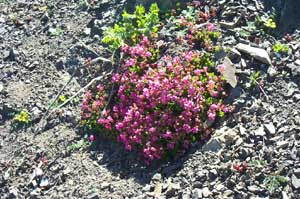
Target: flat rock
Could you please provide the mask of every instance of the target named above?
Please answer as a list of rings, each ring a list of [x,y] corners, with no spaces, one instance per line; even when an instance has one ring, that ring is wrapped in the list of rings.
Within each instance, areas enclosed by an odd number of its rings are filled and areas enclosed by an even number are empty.
[[[221,150],[222,147],[219,141],[214,138],[211,138],[202,148],[203,152],[204,151],[219,152],[217,151]]]
[[[274,127],[273,123],[267,123],[269,124],[264,124],[265,129],[266,129],[269,134],[274,135],[276,132],[275,125]]]
[[[292,184],[295,189],[300,189],[300,179],[298,178],[294,175],[292,175],[291,180]]]
[[[211,196],[212,194],[213,193],[209,190],[210,189],[206,187],[202,189],[202,193],[203,197],[206,197],[204,198]]]
[[[272,65],[272,63],[268,53],[266,50],[260,48],[252,47],[252,46],[240,43],[235,48],[241,52],[248,54],[254,58],[255,59],[262,62],[263,63],[267,64]]]
[[[259,127],[255,132],[254,130],[254,135],[257,136],[265,136],[266,134],[265,130],[264,132],[264,127],[263,126]]]

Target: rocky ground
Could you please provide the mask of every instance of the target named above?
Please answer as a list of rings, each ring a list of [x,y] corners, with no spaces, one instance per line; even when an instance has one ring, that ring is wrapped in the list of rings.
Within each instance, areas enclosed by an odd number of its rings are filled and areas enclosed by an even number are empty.
[[[262,3],[257,0],[225,1],[215,2],[221,8],[217,21],[224,35],[220,41],[220,45],[231,48],[236,47],[228,54],[237,69],[238,85],[230,91],[230,95],[227,101],[235,105],[235,111],[222,121],[218,122],[215,134],[208,142],[195,144],[187,155],[180,159],[169,163],[147,167],[136,161],[136,156],[129,154],[117,145],[99,137],[95,143],[88,142],[78,124],[79,120],[80,98],[75,98],[70,104],[59,109],[46,118],[50,104],[58,94],[70,97],[87,84],[90,80],[109,68],[109,63],[101,62],[90,67],[83,67],[84,63],[99,56],[109,58],[109,52],[99,44],[103,27],[113,23],[117,18],[124,7],[132,7],[132,2],[112,0],[88,1],[73,0],[67,1],[43,1],[39,0],[17,1],[1,0],[0,5],[0,164],[0,198],[174,198],[300,198],[300,56],[299,52],[300,36],[298,30],[291,34],[290,49],[288,55],[281,57],[269,51],[276,38],[268,35],[256,35],[261,39],[255,44],[251,41],[243,39],[236,28],[241,24],[236,23],[240,16],[249,21],[258,14],[264,12]],[[27,128],[13,128],[12,115],[25,108],[31,113],[33,121]],[[241,49],[245,43],[268,51],[271,58],[265,57],[257,60],[257,55],[249,54],[249,49]],[[250,87],[249,78],[256,71],[261,71],[256,83]],[[63,92],[59,93],[70,79],[71,81]]]

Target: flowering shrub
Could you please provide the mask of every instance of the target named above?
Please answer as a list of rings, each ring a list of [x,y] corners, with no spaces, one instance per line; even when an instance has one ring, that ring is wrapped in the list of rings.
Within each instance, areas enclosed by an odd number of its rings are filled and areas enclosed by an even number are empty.
[[[223,117],[225,113],[229,111],[229,107],[223,104],[223,99],[226,95],[224,88],[225,81],[221,76],[214,73],[215,69],[209,53],[201,53],[195,49],[193,43],[197,40],[198,46],[211,47],[216,27],[209,23],[205,28],[187,32],[187,36],[184,40],[192,45],[191,49],[178,55],[161,54],[159,47],[155,45],[155,38],[149,38],[145,35],[140,38],[140,42],[134,45],[123,45],[121,50],[124,54],[124,58],[121,62],[119,72],[112,75],[112,81],[117,88],[111,104],[108,100],[108,95],[100,84],[94,91],[88,91],[86,97],[83,102],[81,115],[83,124],[91,129],[105,133],[123,144],[127,151],[137,151],[144,162],[148,164],[155,160],[170,158],[185,152],[193,142],[207,138],[212,130],[206,125],[206,121],[215,121],[217,117]],[[188,35],[194,36],[192,40]]]

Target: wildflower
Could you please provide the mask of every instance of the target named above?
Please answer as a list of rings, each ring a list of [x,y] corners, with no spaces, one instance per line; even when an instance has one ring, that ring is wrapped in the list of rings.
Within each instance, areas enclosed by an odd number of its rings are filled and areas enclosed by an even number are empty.
[[[226,66],[222,64],[222,65],[217,66],[217,70],[221,73],[224,73]]]
[[[89,137],[89,139],[92,143],[93,142],[97,139],[96,138],[92,133]]]
[[[63,103],[63,101],[64,103],[67,99],[65,95],[61,95],[60,97],[59,95],[59,101]]]
[[[214,121],[216,117],[216,113],[212,112],[209,112],[208,115],[208,119],[212,121]]]
[[[207,26],[207,31],[211,32],[215,30],[216,28],[214,24],[210,23],[208,23]]]

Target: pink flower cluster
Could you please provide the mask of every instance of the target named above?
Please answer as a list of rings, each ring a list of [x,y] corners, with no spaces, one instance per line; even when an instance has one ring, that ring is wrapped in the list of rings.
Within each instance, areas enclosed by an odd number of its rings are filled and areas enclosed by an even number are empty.
[[[164,56],[161,61],[155,62],[151,61],[151,54],[153,46],[149,41],[147,37],[143,37],[142,42],[134,47],[125,46],[121,49],[127,57],[120,66],[121,71],[112,77],[113,81],[118,88],[114,101],[114,106],[101,117],[99,107],[103,107],[106,99],[106,95],[98,95],[103,92],[103,88],[99,87],[97,98],[93,98],[88,92],[82,108],[82,118],[85,120],[97,115],[98,124],[102,127],[117,133],[117,140],[122,143],[127,150],[133,150],[138,151],[142,159],[148,164],[155,160],[158,160],[166,157],[174,152],[178,154],[186,151],[191,143],[200,139],[204,135],[211,131],[203,125],[206,120],[215,120],[219,113],[223,113],[228,111],[228,107],[223,104],[221,99],[224,97],[223,82],[220,76],[216,76],[208,70],[208,68],[200,65],[195,61],[200,55],[192,50],[176,57]]]

